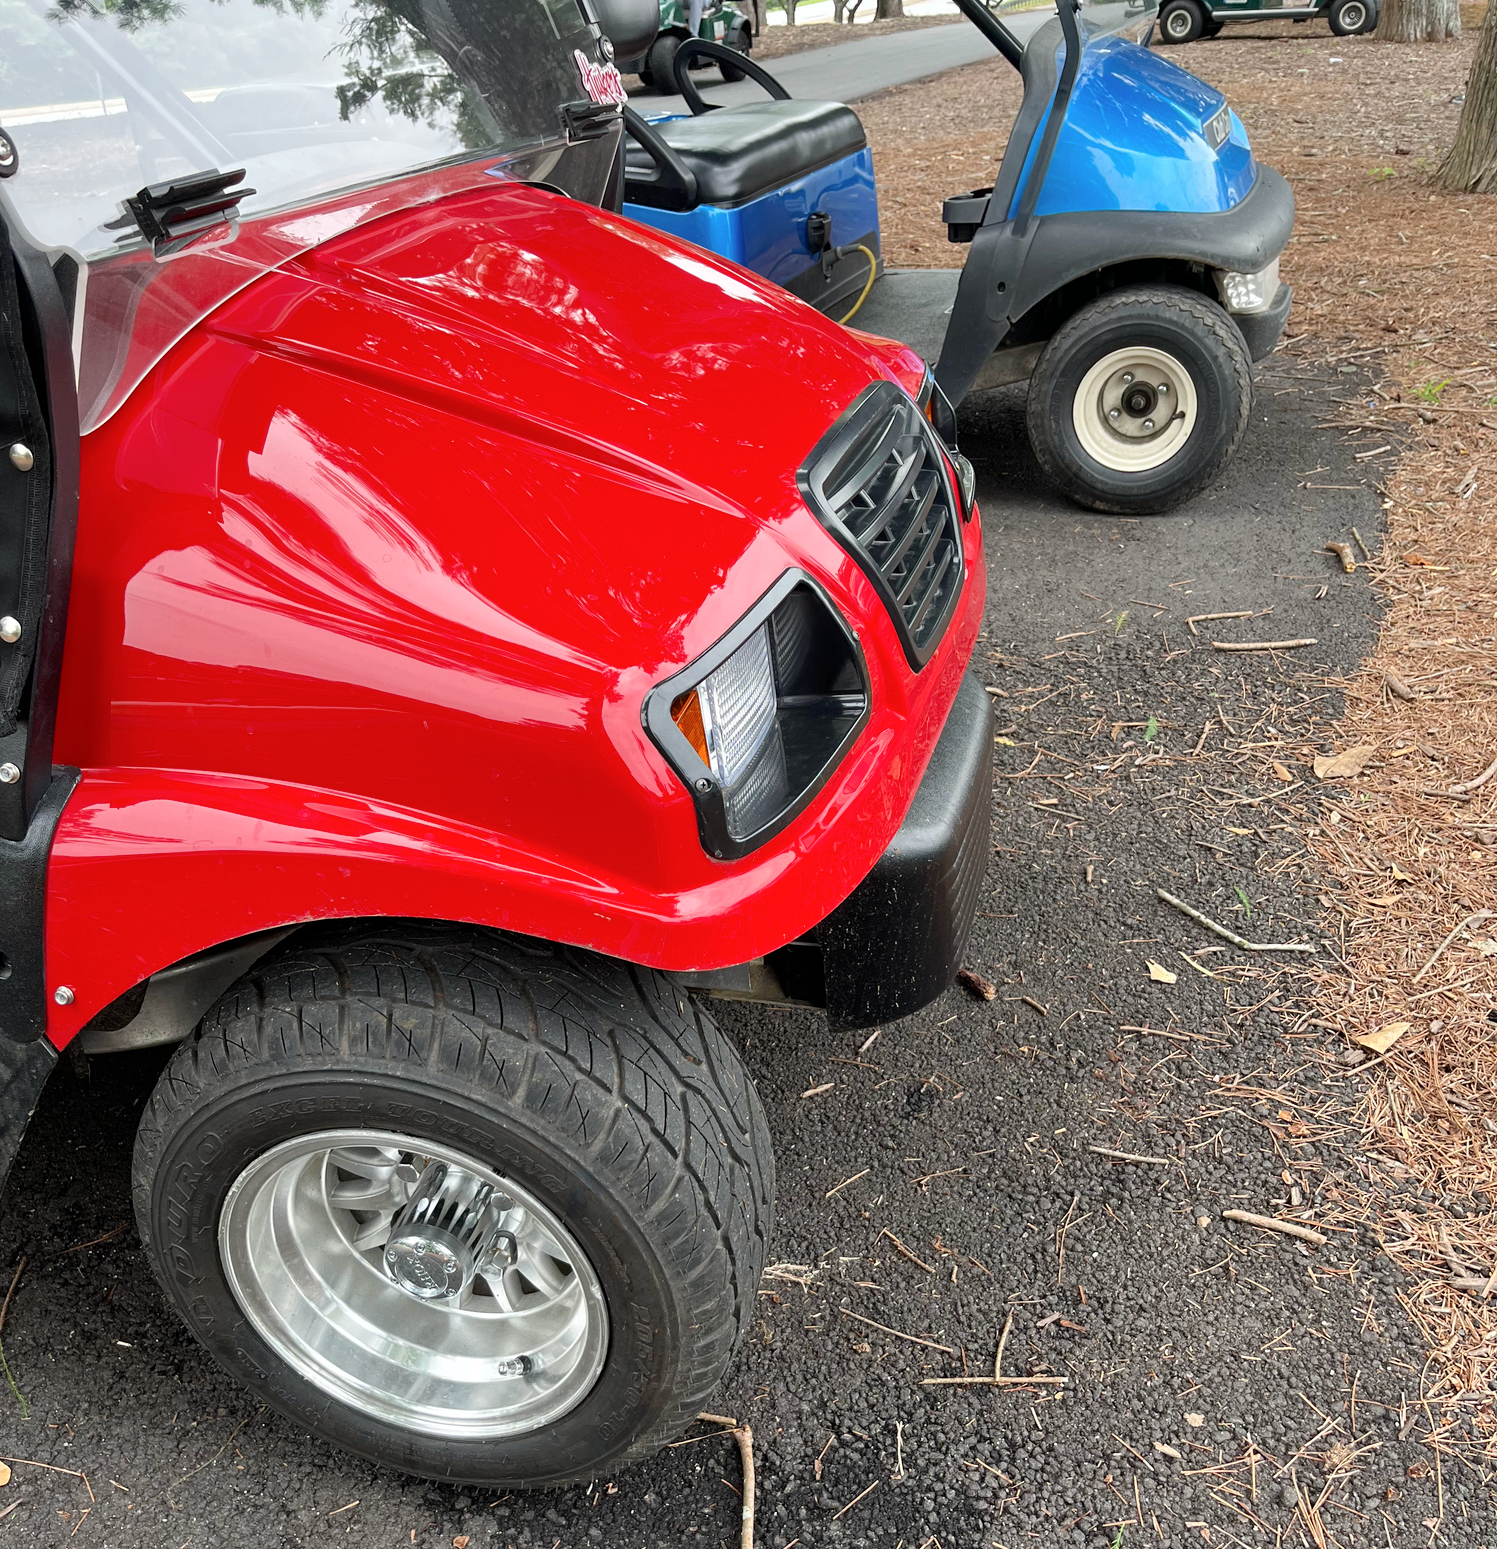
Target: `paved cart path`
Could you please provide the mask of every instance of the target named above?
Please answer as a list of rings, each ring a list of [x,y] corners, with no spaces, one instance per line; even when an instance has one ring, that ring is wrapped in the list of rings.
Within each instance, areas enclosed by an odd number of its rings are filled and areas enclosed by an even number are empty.
[[[1083,1549],[1142,1544],[1301,1542],[1300,1519],[1316,1502],[1340,1546],[1422,1543],[1442,1503],[1449,1543],[1478,1544],[1474,1476],[1446,1456],[1441,1476],[1396,1409],[1417,1396],[1421,1358],[1395,1299],[1397,1276],[1366,1231],[1338,1234],[1321,1250],[1222,1223],[1221,1209],[1288,1210],[1292,1186],[1321,1210],[1327,1179],[1345,1160],[1297,1130],[1276,1091],[1284,1065],[1311,1062],[1321,1035],[1248,1008],[1288,985],[1241,978],[1256,965],[1153,902],[1157,882],[1261,940],[1292,940],[1317,918],[1292,859],[1323,794],[1277,781],[1263,753],[1190,757],[1205,727],[1205,752],[1281,731],[1318,748],[1339,705],[1332,684],[1369,650],[1377,609],[1362,572],[1343,577],[1321,545],[1356,526],[1377,542],[1376,476],[1316,427],[1355,382],[1274,363],[1261,375],[1250,440],[1222,484],[1170,518],[1126,521],[1080,513],[1043,487],[1024,446],[1020,395],[998,394],[964,412],[964,440],[978,467],[991,578],[986,632],[974,668],[1001,695],[992,856],[968,962],[999,986],[992,1004],[953,991],[858,1054],[863,1035],[830,1036],[818,1015],[724,1007],[764,1098],[779,1160],[779,1221],[756,1319],[712,1409],[750,1421],[757,1437],[759,1549],[799,1546]],[[738,1543],[738,1457],[726,1439],[677,1448],[590,1489],[505,1497],[387,1474],[326,1447],[255,1403],[216,1370],[167,1310],[139,1256],[129,1201],[130,1136],[162,1054],[95,1059],[87,1084],[60,1072],[21,1152],[0,1220],[0,1292],[26,1254],[3,1338],[29,1420],[0,1381],[0,1453],[87,1473],[88,1481],[23,1465],[0,1495],[0,1546],[263,1549],[306,1544],[543,1549],[712,1549]],[[1268,618],[1199,626],[1223,639],[1315,637],[1319,645],[1282,657],[1218,655],[1183,622],[1193,614],[1271,609]],[[1015,1390],[920,1386],[924,1378],[992,1368],[995,1336],[1013,1309],[1004,1373],[1064,1373],[1070,1386]],[[1176,1160],[1171,1166],[1114,1164],[1088,1151],[1091,1142]],[[954,1356],[889,1335],[847,1314],[959,1351]],[[1148,959],[1170,966],[1175,985],[1150,981]],[[1330,1451],[1356,1429],[1361,1456]]]
[[[956,67],[995,57],[993,48],[970,22],[960,21],[949,26],[921,28],[805,51],[766,62],[765,67],[796,98],[849,102]],[[762,88],[750,80],[725,85],[719,82],[715,71],[702,71],[698,85],[708,100],[726,105],[765,100]],[[682,97],[644,93],[634,97],[632,105],[644,113],[687,111]]]

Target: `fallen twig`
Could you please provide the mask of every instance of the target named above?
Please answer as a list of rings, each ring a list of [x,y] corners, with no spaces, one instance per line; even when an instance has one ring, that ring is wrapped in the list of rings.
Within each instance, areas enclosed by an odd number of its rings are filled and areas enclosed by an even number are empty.
[[[996,1347],[993,1375],[995,1379],[1001,1376],[1001,1367],[1002,1359],[1007,1340],[1012,1327],[1014,1314],[1012,1305],[1008,1309],[1003,1329]]]
[[[732,1433],[738,1445],[741,1461],[743,1483],[741,1549],[753,1549],[755,1510],[755,1471],[752,1447],[753,1440],[751,1426],[736,1427]]]
[[[1151,1156],[1126,1152],[1091,1144],[1088,1148],[1090,1152],[1115,1160],[1142,1163],[1170,1165],[1175,1162],[1176,1158]]]
[[[879,1482],[875,1480],[835,1514],[831,1520],[835,1521],[849,1511],[876,1488]],[[745,1549],[748,1545],[749,1540],[745,1539]]]
[[[920,1337],[907,1334],[876,1322],[844,1308],[838,1308],[841,1314],[894,1337],[948,1354],[958,1355],[960,1351]]]
[[[865,1168],[860,1172],[845,1179],[825,1194],[824,1198],[829,1199],[851,1183],[871,1173],[871,1168]]]
[[[957,981],[967,992],[976,998],[988,1001],[995,1000],[997,993],[997,988],[993,983],[970,969],[962,968],[957,975]]]
[[[1210,613],[1192,616],[1185,620],[1193,635],[1198,634],[1193,625],[1199,622],[1233,619],[1251,618],[1255,616],[1251,611]]]
[[[923,1379],[921,1385],[959,1386],[963,1385],[992,1386],[1021,1386],[1039,1384],[1062,1386],[1069,1382],[1067,1377],[1037,1375],[1023,1377],[977,1376]]]
[[[1384,682],[1391,693],[1396,697],[1406,702],[1412,702],[1418,697],[1417,693],[1406,684],[1392,671],[1384,671]]]
[[[1355,558],[1350,545],[1343,542],[1331,542],[1324,545],[1325,551],[1333,553],[1338,559],[1344,573],[1354,573],[1357,567]]]
[[[1459,934],[1473,924],[1493,917],[1494,911],[1488,910],[1480,910],[1463,919],[1443,940],[1429,959],[1410,982],[1416,985],[1439,959]]]
[[[1241,1223],[1291,1236],[1319,1246],[1329,1241],[1325,1236],[1308,1227],[1235,1209],[1222,1211],[1223,1219]]]
[[[23,1420],[29,1420],[29,1407],[10,1370],[2,1342],[0,1342],[0,1367],[3,1371],[7,1383],[17,1402]],[[3,1302],[0,1306],[0,1336],[2,1336],[6,1318],[12,1297],[26,1265],[28,1259],[23,1255],[18,1264]]]
[[[1236,643],[1211,641],[1213,649],[1226,652],[1249,652],[1293,649],[1316,645],[1318,641],[1314,637],[1297,639],[1263,642],[1252,642]]]
[[[1179,910],[1205,928],[1243,950],[1258,952],[1300,952],[1315,953],[1318,949],[1315,943],[1253,943],[1213,921],[1163,889],[1156,887],[1156,896],[1162,901]]]
[[[1357,528],[1353,526],[1350,530],[1364,558],[1368,560],[1372,559],[1372,554]],[[1391,450],[1387,447],[1383,447],[1376,450],[1381,451]],[[1374,452],[1364,455],[1378,455]]]
[[[936,1270],[919,1258],[910,1250],[890,1231],[883,1229],[880,1235],[888,1238],[901,1255],[924,1270],[929,1274],[934,1275]]]

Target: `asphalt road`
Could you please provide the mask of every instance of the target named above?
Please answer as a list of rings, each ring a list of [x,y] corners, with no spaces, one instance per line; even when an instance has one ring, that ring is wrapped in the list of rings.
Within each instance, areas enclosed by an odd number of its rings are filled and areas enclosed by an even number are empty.
[[[1343,1546],[1423,1543],[1442,1514],[1445,1544],[1490,1544],[1473,1476],[1449,1458],[1437,1473],[1415,1422],[1422,1359],[1396,1302],[1396,1274],[1367,1229],[1315,1248],[1222,1222],[1224,1207],[1274,1214],[1300,1189],[1313,1206],[1342,1159],[1294,1127],[1280,1088],[1317,1048],[1270,1000],[1281,961],[1248,960],[1153,901],[1159,880],[1242,930],[1241,887],[1258,939],[1316,938],[1313,902],[1294,856],[1320,797],[1302,783],[1278,786],[1239,751],[1270,727],[1318,748],[1339,705],[1333,685],[1370,647],[1377,609],[1360,575],[1342,577],[1320,546],[1355,526],[1376,542],[1375,475],[1313,427],[1355,380],[1275,366],[1262,376],[1250,440],[1222,485],[1171,518],[1126,521],[1081,514],[1043,489],[1025,448],[1017,395],[996,395],[963,414],[966,443],[979,468],[991,583],[976,671],[1001,694],[992,858],[969,962],[999,987],[991,1004],[955,991],[859,1052],[862,1036],[830,1036],[817,1014],[723,1007],[766,1103],[779,1165],[779,1223],[758,1319],[713,1408],[751,1422],[757,1439],[759,1544],[952,1548],[1307,1542],[1308,1512]],[[678,1448],[588,1490],[503,1497],[396,1476],[336,1453],[260,1407],[217,1372],[167,1310],[137,1252],[127,1187],[132,1128],[161,1057],[98,1058],[86,1083],[63,1073],[49,1090],[13,1173],[0,1228],[0,1278],[27,1256],[4,1330],[5,1354],[30,1418],[0,1385],[0,1455],[27,1459],[0,1494],[0,1544],[257,1549],[333,1543],[632,1549],[738,1544],[738,1458],[721,1437]],[[1280,657],[1218,655],[1183,623],[1191,614],[1273,609],[1265,619],[1216,624],[1222,638],[1316,637],[1318,646]],[[1069,1379],[1014,1389],[921,1385],[925,1377],[991,1371],[997,1334],[1012,1313],[1003,1372]],[[1091,1144],[1172,1160],[1165,1166],[1110,1162]],[[1169,964],[1177,983],[1152,982],[1147,960]]]
[[[918,28],[805,51],[766,62],[765,68],[796,98],[850,102],[892,87],[991,57],[995,51],[972,24],[960,20],[949,26]],[[709,100],[728,107],[765,99],[762,88],[750,80],[723,85],[714,70],[702,72],[699,85]],[[657,95],[652,92],[640,95],[633,104],[645,114],[686,111],[684,99],[677,95]]]

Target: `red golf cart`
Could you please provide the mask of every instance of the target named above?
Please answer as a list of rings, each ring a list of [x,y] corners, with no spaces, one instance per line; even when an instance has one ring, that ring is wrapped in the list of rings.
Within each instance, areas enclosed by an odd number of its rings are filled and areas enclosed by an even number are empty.
[[[77,1043],[106,1082],[108,1052],[178,1043],[140,1123],[133,1180],[141,1245],[188,1329],[260,1399],[338,1444],[398,1468],[454,1480],[525,1486],[593,1477],[659,1446],[703,1406],[750,1316],[771,1227],[774,1170],[764,1111],[704,996],[823,1006],[833,1027],[869,1026],[916,1010],[948,985],[962,954],[987,853],[992,731],[987,697],[966,673],[985,598],[980,526],[948,411],[910,350],[844,331],[773,285],[612,213],[620,192],[620,81],[588,0],[345,0],[285,9],[243,0],[36,0],[0,14],[0,1179],[61,1051]]]

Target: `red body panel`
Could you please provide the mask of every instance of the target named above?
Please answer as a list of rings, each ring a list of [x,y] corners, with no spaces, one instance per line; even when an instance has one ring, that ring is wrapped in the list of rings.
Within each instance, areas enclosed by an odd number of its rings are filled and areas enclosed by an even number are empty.
[[[82,497],[56,757],[85,770],[53,846],[47,923],[49,984],[73,987],[73,1004],[49,1009],[59,1045],[124,989],[180,957],[253,930],[315,918],[394,914],[476,922],[582,945],[662,968],[720,967],[771,951],[825,916],[865,875],[902,821],[973,647],[985,589],[979,522],[965,528],[969,577],[958,613],[927,669],[911,675],[887,614],[856,565],[805,508],[794,473],[830,424],[871,379],[919,380],[910,352],[852,337],[774,287],[620,218],[525,185],[499,185],[366,226],[256,282],[182,340],[114,418],[84,440]],[[830,783],[787,831],[739,863],[713,862],[700,847],[692,801],[641,728],[644,693],[706,650],[792,565],[818,577],[861,637],[872,683],[872,721]]]

